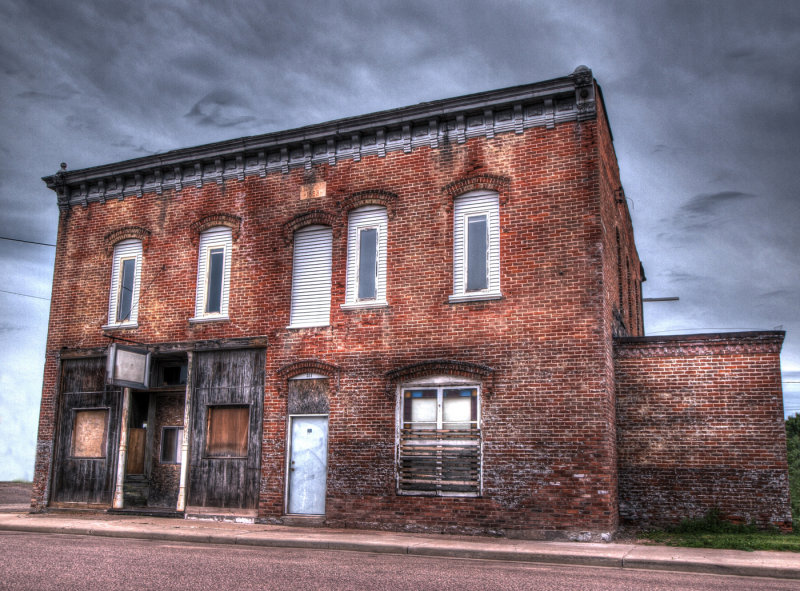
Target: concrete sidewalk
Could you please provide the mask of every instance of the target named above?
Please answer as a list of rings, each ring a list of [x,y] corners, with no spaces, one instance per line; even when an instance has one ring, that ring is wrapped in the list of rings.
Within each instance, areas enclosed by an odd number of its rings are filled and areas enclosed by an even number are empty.
[[[101,536],[179,542],[303,548],[445,557],[662,570],[748,576],[800,579],[800,554],[786,552],[744,551],[682,548],[624,543],[545,542],[462,536],[412,534],[376,531],[277,526],[120,515],[0,513],[0,530],[11,531]]]

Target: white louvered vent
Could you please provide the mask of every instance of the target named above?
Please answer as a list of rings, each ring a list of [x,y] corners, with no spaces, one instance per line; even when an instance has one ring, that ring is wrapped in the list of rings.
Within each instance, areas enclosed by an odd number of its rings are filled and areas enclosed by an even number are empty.
[[[136,239],[126,239],[116,244],[114,248],[112,267],[112,276],[109,300],[109,310],[107,327],[128,326],[136,326],[138,319],[142,262],[142,242]],[[117,319],[120,303],[120,291],[122,287],[122,271],[123,261],[135,258],[133,288],[131,296],[130,314],[128,318],[121,320]]]
[[[453,294],[449,301],[459,301],[497,297],[501,296],[500,285],[500,255],[499,202],[498,193],[490,191],[472,191],[456,198],[454,205],[454,251]],[[487,224],[486,261],[487,287],[477,290],[467,290],[467,238],[468,232],[467,225],[470,219],[486,215]]]
[[[230,286],[230,273],[232,261],[232,232],[230,228],[222,226],[217,226],[204,231],[200,236],[197,279],[195,317],[191,320],[204,320],[223,319],[228,317],[228,310]],[[222,281],[221,290],[220,308],[219,312],[207,313],[206,308],[206,300],[208,292],[209,268],[209,254],[213,249],[224,248]]]
[[[378,206],[366,206],[355,210],[350,213],[348,221],[347,281],[346,306],[359,307],[386,305],[387,234],[387,215],[386,208]],[[374,298],[359,299],[359,261],[361,231],[373,228],[377,231],[377,259],[376,282],[376,294]]]
[[[330,322],[332,243],[332,228],[325,226],[308,226],[295,232],[294,243],[291,307],[290,328],[321,326],[327,326]]]

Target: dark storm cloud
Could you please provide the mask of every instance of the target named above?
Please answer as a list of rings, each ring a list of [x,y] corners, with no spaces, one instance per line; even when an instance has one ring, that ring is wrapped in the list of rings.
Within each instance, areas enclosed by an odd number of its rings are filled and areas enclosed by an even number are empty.
[[[689,213],[703,215],[711,215],[717,213],[731,203],[754,198],[756,195],[737,191],[722,191],[715,193],[708,193],[696,195],[681,206],[681,210]]]
[[[185,116],[196,121],[199,125],[210,125],[220,127],[235,127],[255,120],[255,116],[246,114],[249,110],[247,103],[242,97],[227,89],[218,89],[208,94],[195,104]]]

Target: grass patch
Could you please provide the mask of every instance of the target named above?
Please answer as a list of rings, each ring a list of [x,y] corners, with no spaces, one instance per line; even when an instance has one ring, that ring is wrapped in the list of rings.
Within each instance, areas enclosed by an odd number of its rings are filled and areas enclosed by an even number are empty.
[[[731,549],[751,551],[761,550],[800,552],[800,531],[796,530],[791,533],[783,533],[775,529],[769,530],[760,529],[753,525],[736,524],[723,520],[717,511],[712,510],[704,518],[682,521],[679,525],[663,530],[657,530],[640,533],[642,537],[659,544],[674,546],[702,548]]]

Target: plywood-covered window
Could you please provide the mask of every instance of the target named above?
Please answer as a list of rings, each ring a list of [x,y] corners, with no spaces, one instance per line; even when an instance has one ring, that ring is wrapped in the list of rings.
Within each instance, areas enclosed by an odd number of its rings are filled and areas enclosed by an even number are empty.
[[[249,431],[249,406],[209,406],[207,416],[206,447],[206,456],[223,458],[234,457],[246,457]]]
[[[109,409],[82,409],[74,411],[73,432],[70,456],[78,458],[103,458],[106,456]]]

